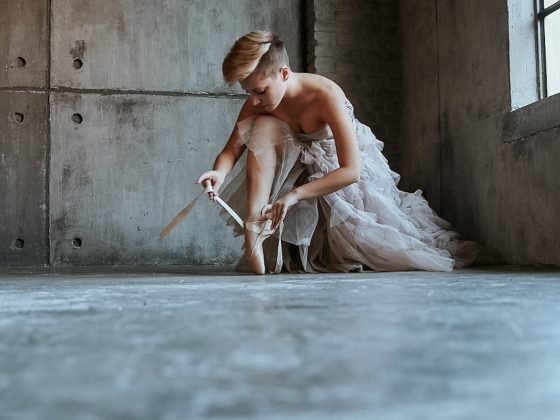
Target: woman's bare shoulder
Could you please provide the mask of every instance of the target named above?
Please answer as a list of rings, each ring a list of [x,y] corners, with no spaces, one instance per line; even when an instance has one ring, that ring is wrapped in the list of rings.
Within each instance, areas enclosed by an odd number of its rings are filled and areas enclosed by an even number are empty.
[[[303,73],[302,78],[308,90],[313,93],[314,102],[320,105],[331,103],[333,101],[345,101],[345,94],[338,84],[326,77],[320,75],[307,73]]]

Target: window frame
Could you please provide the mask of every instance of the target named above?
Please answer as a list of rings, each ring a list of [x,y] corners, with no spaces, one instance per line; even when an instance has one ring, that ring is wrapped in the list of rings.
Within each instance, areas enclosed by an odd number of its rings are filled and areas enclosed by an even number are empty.
[[[535,9],[536,11],[535,15],[537,32],[536,30],[537,51],[538,79],[538,96],[539,100],[548,97],[547,80],[546,55],[546,49],[545,18],[555,12],[560,13],[560,0],[545,8],[544,5],[544,0],[535,0]]]
[[[545,9],[543,0],[534,0],[530,3],[525,0],[508,0],[509,52],[509,69],[511,110],[503,114],[501,121],[502,129],[502,141],[512,144],[538,138],[541,134],[553,132],[560,134],[560,93],[549,96],[544,96],[545,90],[541,88],[543,80],[542,63],[541,57],[545,52],[541,47],[541,35],[540,26],[544,24],[544,18],[554,12],[560,13],[557,8],[560,1],[556,1],[552,5]],[[537,15],[539,11],[543,12],[540,19]]]

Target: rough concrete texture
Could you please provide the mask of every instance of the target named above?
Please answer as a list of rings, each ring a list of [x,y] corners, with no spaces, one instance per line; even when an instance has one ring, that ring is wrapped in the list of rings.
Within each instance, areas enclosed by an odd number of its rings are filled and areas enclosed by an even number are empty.
[[[52,86],[103,89],[111,88],[122,89],[211,92],[242,91],[238,85],[228,88],[222,78],[221,65],[224,57],[235,39],[254,29],[275,29],[285,38],[294,69],[301,69],[303,62],[303,0],[269,0],[265,3],[255,0],[237,0],[233,2],[217,0],[191,0],[187,1],[169,0],[155,2],[150,0],[121,0],[108,2],[103,0],[85,2],[78,0],[53,0]],[[82,59],[83,65],[78,71],[73,67],[73,59]]]
[[[437,47],[436,6],[435,1],[400,1],[400,19],[401,59],[402,65],[401,138],[399,144],[403,154],[401,164],[402,172],[400,187],[407,191],[422,190],[434,210],[441,213],[441,191],[440,144],[437,140],[439,133],[439,112]]]
[[[330,78],[339,84],[355,107],[355,112],[358,119],[369,126],[379,139],[385,142],[384,153],[388,158],[392,168],[400,172],[401,154],[398,145],[400,134],[400,61],[398,2],[391,0],[314,0],[312,41],[314,58],[314,70],[318,73]]]
[[[204,202],[161,244],[158,239],[159,230],[199,191],[193,182],[202,171],[210,169],[214,158],[226,142],[242,102],[239,87],[228,88],[222,80],[221,65],[224,56],[236,38],[253,29],[269,28],[282,34],[288,46],[293,70],[302,70],[305,52],[304,31],[305,4],[303,0],[272,0],[266,3],[250,0],[232,2],[193,0],[87,2],[66,0],[20,2],[0,0],[0,90],[0,108],[8,131],[2,132],[1,201],[7,203],[1,210],[0,265],[9,266],[55,264],[155,264],[232,263],[240,253],[240,244],[230,236],[222,221],[217,219],[217,209]],[[13,125],[12,116],[26,101],[40,97],[48,107],[26,108],[23,126]],[[78,112],[83,119],[80,125],[72,121],[72,116]],[[50,213],[50,238],[45,218]]]
[[[218,205],[213,206],[205,195],[200,199],[192,213],[161,243],[158,232],[190,201],[203,190],[195,181],[199,174],[211,168],[214,159],[228,137],[242,103],[240,99],[138,95],[111,95],[59,93],[52,95],[51,102],[53,108],[51,159],[51,263],[84,265],[123,264],[164,264],[233,262],[239,257],[241,245],[231,234],[231,230],[218,215]],[[72,116],[77,112],[84,118],[80,124],[73,123]],[[81,247],[75,247],[75,237],[81,241]]]
[[[46,157],[48,136],[47,131],[47,97],[46,93],[16,92],[0,92],[0,266],[11,266],[42,265],[47,263],[48,258],[47,227]]]
[[[503,130],[502,139],[507,142],[517,142],[521,140],[528,140],[537,133],[560,129],[560,95],[553,95],[533,103],[513,112],[505,114],[503,122]]]
[[[415,8],[419,14],[402,18],[402,31],[409,40],[417,38],[417,43],[433,57],[435,47],[438,59],[437,66],[438,90],[434,89],[433,79],[425,79],[411,60],[403,70],[407,84],[423,87],[411,94],[409,89],[405,102],[417,105],[407,107],[403,120],[404,131],[413,133],[423,126],[429,127],[422,139],[429,146],[425,153],[412,157],[421,161],[433,162],[433,150],[441,149],[441,198],[442,216],[451,221],[461,233],[493,247],[502,252],[506,262],[537,264],[560,264],[560,222],[557,216],[560,212],[560,178],[557,172],[560,157],[559,128],[536,132],[528,140],[512,143],[504,143],[503,124],[511,110],[508,58],[508,19],[507,2],[498,0],[486,1],[479,0],[467,3],[440,0],[425,8],[417,6],[422,2],[405,0],[403,8]],[[437,43],[424,44],[418,36],[422,33],[422,28],[431,26],[436,28]],[[411,167],[402,175],[411,179],[420,177],[421,167]],[[439,130],[434,130],[435,99],[438,104]],[[411,18],[424,24],[407,25]],[[421,68],[429,64],[422,59],[417,59]],[[417,150],[408,148],[403,153],[409,154]],[[428,115],[424,114],[425,109],[431,110]],[[437,16],[432,12],[437,6]]]
[[[47,80],[48,58],[48,1],[32,0],[27,1],[13,0],[0,0],[0,87],[9,87],[20,86],[45,88]]]
[[[234,275],[224,270],[177,268],[155,272],[146,270],[127,273],[106,268],[57,271],[39,270],[3,270],[0,274],[0,400],[3,418],[14,420],[51,419],[197,419],[201,418],[451,420],[490,419],[495,420],[560,419],[559,357],[560,272],[503,267],[439,273],[414,272],[402,273],[252,276]]]

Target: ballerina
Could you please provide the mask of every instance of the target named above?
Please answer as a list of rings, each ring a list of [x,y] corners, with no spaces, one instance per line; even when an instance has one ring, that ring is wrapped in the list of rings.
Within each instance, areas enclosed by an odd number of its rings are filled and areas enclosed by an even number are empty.
[[[225,81],[231,84],[238,82],[248,94],[227,142],[216,158],[212,169],[200,175],[196,182],[211,186],[207,195],[213,201],[218,195],[239,213],[245,215],[244,229],[234,223],[229,213],[222,212],[237,234],[244,235],[245,253],[237,268],[250,270],[260,275],[268,271],[279,272],[282,267],[291,272],[430,270],[451,271],[454,266],[464,266],[473,263],[480,249],[474,241],[460,241],[448,222],[438,217],[418,191],[409,194],[396,188],[400,176],[392,171],[382,153],[383,143],[374,136],[370,129],[355,118],[352,106],[337,83],[318,74],[292,72],[283,41],[271,31],[253,31],[238,39],[225,58],[222,67]],[[246,168],[219,193],[225,178],[246,150]],[[279,241],[265,241],[274,235]]]

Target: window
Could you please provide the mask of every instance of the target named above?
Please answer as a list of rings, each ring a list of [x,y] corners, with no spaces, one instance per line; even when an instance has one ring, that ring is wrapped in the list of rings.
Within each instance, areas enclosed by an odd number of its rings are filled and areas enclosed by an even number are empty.
[[[560,66],[560,0],[507,0],[509,25],[509,63],[511,111],[504,116],[502,130],[502,140],[509,143],[526,140],[552,130],[560,130]]]
[[[509,26],[509,38],[510,84],[511,101],[512,111],[536,102],[540,99],[538,63],[537,38],[536,33],[537,23],[535,2],[539,3],[539,0],[508,0]]]
[[[560,93],[560,0],[536,0],[538,40],[539,80],[539,97],[542,98]]]

